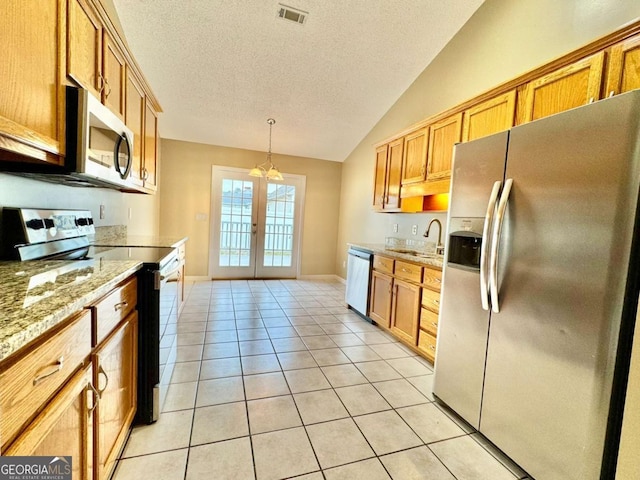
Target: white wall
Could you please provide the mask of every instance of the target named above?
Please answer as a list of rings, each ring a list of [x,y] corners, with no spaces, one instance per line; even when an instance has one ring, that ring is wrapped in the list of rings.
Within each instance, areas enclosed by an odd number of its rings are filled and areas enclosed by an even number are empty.
[[[127,225],[128,233],[136,235],[157,235],[159,231],[159,198],[155,195],[130,194],[104,188],[86,188],[63,186],[6,174],[0,174],[0,207],[62,208],[67,209],[91,209],[96,226]],[[105,219],[99,219],[99,205],[105,205]],[[131,207],[131,219],[128,218],[128,211]]]
[[[489,89],[565,54],[615,30],[640,16],[640,0],[487,0],[474,15],[353,151],[343,165],[336,273],[345,277],[346,242],[382,243],[385,236],[393,235],[391,227],[395,222],[400,225],[399,236],[405,236],[413,223],[425,227],[432,215],[426,214],[386,214],[373,212],[371,206],[375,154],[373,145],[423,119],[452,107]]]

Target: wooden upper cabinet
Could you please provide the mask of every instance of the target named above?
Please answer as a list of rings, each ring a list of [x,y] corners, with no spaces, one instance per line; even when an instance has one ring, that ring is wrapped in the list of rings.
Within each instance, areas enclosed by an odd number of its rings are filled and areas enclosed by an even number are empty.
[[[103,35],[101,22],[92,7],[84,0],[68,0],[67,49],[67,75],[89,90],[98,98],[103,87],[103,80],[101,76],[102,64],[102,47]]]
[[[147,99],[146,103],[144,119],[144,132],[143,153],[144,151],[143,173],[144,187],[155,192],[157,185],[158,139],[157,114]]]
[[[387,157],[388,145],[386,144],[376,148],[376,156],[374,178],[374,188],[373,205],[375,209],[383,210],[386,191]]]
[[[0,64],[0,77],[2,84],[0,91],[0,148],[56,164],[61,162],[59,155],[64,155],[64,124],[65,106],[63,61],[64,35],[57,26],[64,21],[64,10],[58,0],[40,0],[36,2],[20,0],[2,0],[0,20],[0,42],[3,60]]]
[[[402,177],[401,181],[402,185],[424,181],[426,177],[428,136],[430,134],[427,126],[416,131],[406,135],[404,142],[404,155]]]
[[[376,161],[373,205],[376,210],[383,211],[400,211],[400,192],[404,144],[404,138],[400,138],[387,144],[380,146],[376,149]]]
[[[451,166],[453,155],[453,148],[455,144],[461,141],[462,129],[462,113],[458,113],[433,124],[429,127],[430,133],[429,132],[428,165],[427,180],[437,180],[450,177],[451,173]]]
[[[516,90],[511,91],[488,100],[477,105],[469,109],[464,112],[462,141],[469,141],[484,137],[495,133],[507,130],[513,126],[516,106]]]
[[[103,38],[103,62],[102,75],[104,80],[104,84],[102,92],[102,103],[108,107],[122,119],[125,119],[125,106],[126,100],[125,96],[126,68],[126,64],[124,56],[119,48],[105,30]]]
[[[142,88],[129,68],[126,68],[126,91],[125,114],[125,122],[127,127],[133,132],[134,140],[132,159],[131,177],[134,184],[141,187],[143,186],[143,164],[142,149],[144,125],[144,114],[146,107],[145,96]]]
[[[526,93],[524,116],[522,123],[538,119],[587,104],[600,98],[600,94],[603,74],[604,52],[600,52],[541,77],[528,83],[525,89]]]
[[[404,145],[404,138],[401,138],[390,143],[388,149],[387,178],[385,201],[385,209],[400,209],[400,192],[402,173],[402,168]]]
[[[609,61],[609,65],[607,86],[605,94],[608,96],[626,92],[631,90],[640,88],[640,35],[637,35],[615,45],[611,49]]]

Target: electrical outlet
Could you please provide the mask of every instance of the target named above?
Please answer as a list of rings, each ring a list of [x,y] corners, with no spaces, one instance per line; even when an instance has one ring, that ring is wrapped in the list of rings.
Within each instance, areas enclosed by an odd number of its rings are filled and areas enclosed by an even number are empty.
[[[130,206],[128,209],[128,218],[129,220],[132,219],[132,209]]]
[[[105,217],[105,205],[100,205],[99,210],[99,217],[100,219],[104,219]]]
[[[418,227],[417,225],[413,225],[412,228],[411,233],[412,231],[412,235],[417,235],[417,227]]]
[[[394,224],[393,225],[393,232],[396,233],[398,232],[398,224],[396,223]]]

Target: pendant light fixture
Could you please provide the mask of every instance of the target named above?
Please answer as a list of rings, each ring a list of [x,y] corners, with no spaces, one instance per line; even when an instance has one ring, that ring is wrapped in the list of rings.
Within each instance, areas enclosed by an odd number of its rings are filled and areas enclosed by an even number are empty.
[[[271,145],[272,131],[272,127],[275,123],[274,118],[270,118],[266,121],[269,125],[269,145],[266,162],[256,166],[250,170],[249,175],[256,177],[261,177],[265,176],[267,180],[278,181],[283,180],[283,176],[276,167],[272,163]]]

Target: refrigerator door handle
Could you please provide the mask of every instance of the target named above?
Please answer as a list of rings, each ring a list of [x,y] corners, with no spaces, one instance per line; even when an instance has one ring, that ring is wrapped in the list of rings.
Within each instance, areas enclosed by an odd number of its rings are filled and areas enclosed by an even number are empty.
[[[506,210],[513,182],[513,179],[506,179],[498,206],[497,212],[493,228],[491,247],[491,253],[489,263],[489,290],[491,301],[492,311],[496,313],[500,312],[498,289],[498,253],[503,223]]]
[[[489,252],[491,228],[493,223],[496,206],[502,182],[497,180],[493,186],[487,207],[484,223],[480,256],[480,290],[481,302],[483,310],[488,311],[490,307],[489,304],[489,282],[488,278],[489,262]]]

